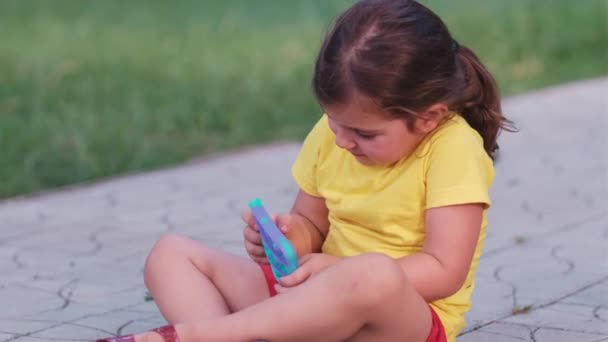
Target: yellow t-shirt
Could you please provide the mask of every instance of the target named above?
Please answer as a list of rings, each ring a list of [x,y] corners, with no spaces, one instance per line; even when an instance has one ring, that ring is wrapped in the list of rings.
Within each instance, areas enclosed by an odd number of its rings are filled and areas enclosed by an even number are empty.
[[[434,207],[470,203],[483,203],[490,207],[489,189],[494,177],[493,163],[483,148],[483,141],[477,132],[471,128],[461,116],[455,115],[423,140],[412,155],[389,167],[366,166],[360,163],[348,152],[336,146],[334,133],[329,129],[325,114],[307,136],[292,169],[293,177],[301,189],[310,195],[324,198],[328,209],[330,226],[328,235],[322,247],[324,253],[340,256],[351,256],[369,252],[381,252],[395,258],[421,252],[425,237],[425,210]],[[469,310],[471,303],[470,299],[474,286],[474,275],[486,235],[486,208],[483,219],[482,229],[470,271],[462,288],[452,296],[431,303],[445,326],[449,341],[454,341],[456,336],[465,327],[464,314]]]

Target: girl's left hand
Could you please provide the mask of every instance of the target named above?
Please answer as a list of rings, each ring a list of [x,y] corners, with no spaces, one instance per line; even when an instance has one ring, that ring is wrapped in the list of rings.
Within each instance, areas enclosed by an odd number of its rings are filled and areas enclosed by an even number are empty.
[[[342,258],[321,253],[313,253],[305,255],[301,258],[299,267],[290,275],[280,278],[279,282],[276,286],[277,292],[281,293],[285,292],[289,289],[304,283],[308,279],[340,261]]]

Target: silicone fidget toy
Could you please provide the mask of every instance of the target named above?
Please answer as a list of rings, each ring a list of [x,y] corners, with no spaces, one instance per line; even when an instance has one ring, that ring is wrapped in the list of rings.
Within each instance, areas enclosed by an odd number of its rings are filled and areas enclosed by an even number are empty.
[[[291,243],[279,229],[273,221],[265,209],[261,200],[257,198],[249,202],[249,206],[259,228],[266,256],[271,266],[274,275],[277,280],[282,277],[292,273],[298,266],[297,255],[295,249]]]

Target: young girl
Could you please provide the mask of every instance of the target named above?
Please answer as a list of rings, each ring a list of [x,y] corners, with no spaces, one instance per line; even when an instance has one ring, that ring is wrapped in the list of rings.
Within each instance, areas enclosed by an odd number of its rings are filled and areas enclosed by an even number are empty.
[[[316,61],[313,80],[314,93],[325,113],[310,132],[291,171],[300,189],[291,212],[276,219],[298,251],[302,265],[292,274],[276,282],[264,257],[260,237],[250,213],[245,212],[245,246],[253,261],[209,248],[179,236],[164,236],[153,248],[145,265],[145,281],[163,315],[172,325],[136,336],[134,341],[322,341],[453,341],[465,324],[464,315],[469,310],[475,272],[486,233],[486,212],[490,204],[488,191],[494,176],[492,157],[499,131],[511,127],[501,113],[499,94],[494,80],[472,51],[456,43],[439,17],[417,2],[409,0],[361,0],[340,16],[326,37]],[[113,341],[128,341],[134,337],[122,337]]]

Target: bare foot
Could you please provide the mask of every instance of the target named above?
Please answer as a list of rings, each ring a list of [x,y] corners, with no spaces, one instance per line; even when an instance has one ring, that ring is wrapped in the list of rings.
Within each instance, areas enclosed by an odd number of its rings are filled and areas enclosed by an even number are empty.
[[[139,334],[133,335],[124,336],[120,336],[112,338],[100,339],[96,342],[179,342],[180,340],[174,327],[170,325],[157,328],[151,331]]]
[[[161,335],[155,332],[148,332],[146,333],[138,334],[134,336],[134,342],[169,342],[164,339]]]

